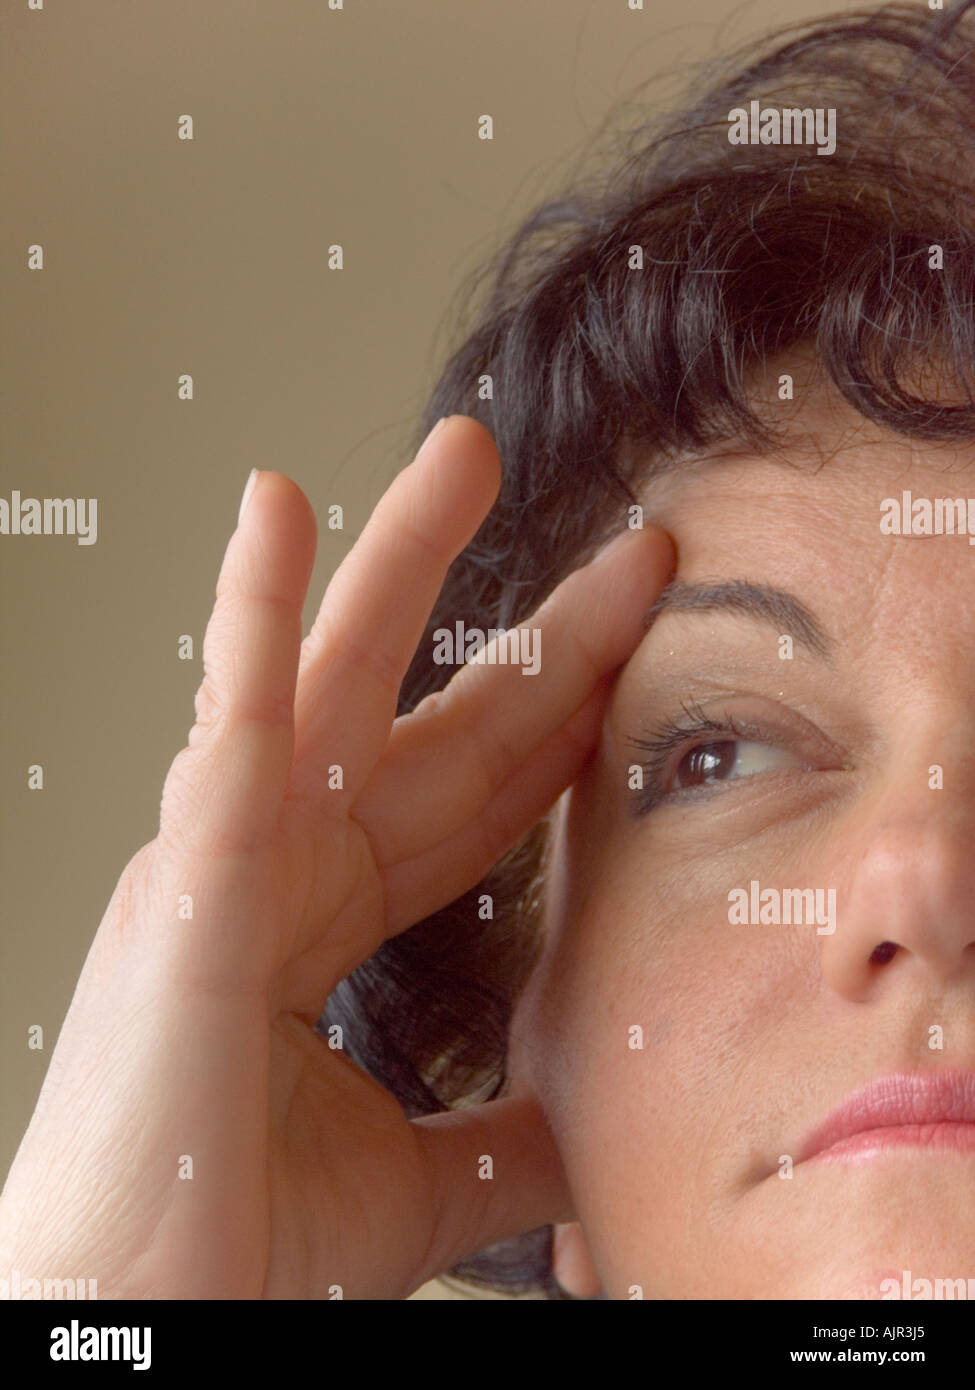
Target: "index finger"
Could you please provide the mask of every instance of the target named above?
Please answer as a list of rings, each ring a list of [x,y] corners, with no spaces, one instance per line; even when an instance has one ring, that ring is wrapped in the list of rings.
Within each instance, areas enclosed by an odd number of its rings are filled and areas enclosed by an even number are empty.
[[[669,535],[658,527],[623,534],[590,563],[568,576],[514,635],[534,630],[540,659],[536,675],[526,675],[515,664],[478,662],[463,667],[444,690],[422,702],[414,712],[397,720],[383,760],[352,806],[353,818],[367,830],[384,879],[391,924],[401,926],[451,899],[432,900],[448,891],[455,896],[472,886],[508,846],[526,833],[577,774],[598,733],[607,679],[629,658],[643,636],[645,614],[674,568],[675,551]],[[523,651],[521,636],[511,650]]]
[[[520,765],[586,703],[598,682],[621,665],[630,655],[643,634],[643,617],[673,570],[674,544],[660,527],[623,533],[586,565],[570,574],[526,621],[506,634],[508,641],[497,639],[470,664],[463,664],[444,689],[423,700],[413,712],[396,720],[381,764],[353,805],[354,818],[369,828],[380,868],[409,858],[429,848],[481,811]],[[422,818],[410,813],[410,807],[423,806]],[[535,659],[534,668],[520,661],[527,655]]]

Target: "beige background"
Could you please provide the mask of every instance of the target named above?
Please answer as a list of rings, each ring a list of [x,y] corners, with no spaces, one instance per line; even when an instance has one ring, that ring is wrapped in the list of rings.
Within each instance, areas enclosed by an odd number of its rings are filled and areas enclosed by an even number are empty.
[[[4,388],[1,495],[98,497],[98,542],[83,547],[72,537],[1,537],[3,718],[0,979],[0,1174],[5,1174],[27,1121],[90,940],[125,861],[155,833],[162,779],[191,726],[203,635],[219,564],[250,467],[281,469],[301,484],[321,520],[330,502],[345,506],[345,532],[323,531],[304,621],[309,625],[328,577],[396,469],[446,351],[460,283],[542,197],[560,185],[619,96],[660,74],[641,100],[666,109],[694,72],[688,66],[778,24],[840,8],[823,1],[646,0],[642,12],[619,0],[347,0],[340,11],[316,0],[43,0],[2,0],[2,377]],[[27,766],[44,765],[44,791],[27,791]],[[43,1024],[45,1051],[27,1050],[27,1027]],[[195,400],[177,399],[177,377],[193,374]],[[27,270],[27,247],[44,246],[44,271]],[[193,635],[196,659],[177,659],[179,635]],[[476,138],[481,113],[494,116],[494,141]],[[344,246],[344,270],[327,269],[329,244]],[[193,115],[194,140],[177,140],[177,118]]]

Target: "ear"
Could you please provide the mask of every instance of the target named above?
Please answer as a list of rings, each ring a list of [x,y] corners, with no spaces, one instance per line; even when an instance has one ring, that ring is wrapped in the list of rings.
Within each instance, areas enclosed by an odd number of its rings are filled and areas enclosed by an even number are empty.
[[[595,1268],[581,1227],[578,1222],[555,1225],[553,1229],[553,1275],[560,1286],[568,1293],[581,1298],[594,1298],[602,1291],[602,1282]]]

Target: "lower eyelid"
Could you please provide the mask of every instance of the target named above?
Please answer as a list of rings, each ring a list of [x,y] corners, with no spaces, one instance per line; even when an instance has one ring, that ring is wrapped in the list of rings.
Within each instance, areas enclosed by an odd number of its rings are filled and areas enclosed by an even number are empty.
[[[631,812],[634,817],[639,818],[667,804],[690,803],[728,796],[747,789],[753,783],[764,783],[768,780],[804,772],[814,772],[818,770],[807,765],[794,767],[778,767],[765,772],[719,780],[687,787],[668,790],[659,789],[647,782],[642,790],[629,793],[635,799],[631,806]]]

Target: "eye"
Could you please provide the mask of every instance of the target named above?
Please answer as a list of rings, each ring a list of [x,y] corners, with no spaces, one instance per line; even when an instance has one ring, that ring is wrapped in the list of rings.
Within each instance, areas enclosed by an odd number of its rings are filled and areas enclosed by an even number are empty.
[[[665,785],[660,789],[665,794],[670,791],[688,789],[791,767],[801,768],[805,765],[793,754],[783,748],[750,740],[727,739],[698,745],[685,753],[676,767],[670,785]]]
[[[722,784],[783,771],[850,767],[847,755],[806,721],[799,726],[794,715],[784,717],[782,710],[738,718],[723,709],[712,716],[693,700],[681,703],[683,718],[665,717],[640,737],[631,737],[627,741],[642,752],[639,782],[629,784],[639,794],[631,804],[633,814],[639,817],[674,797],[720,794]]]

